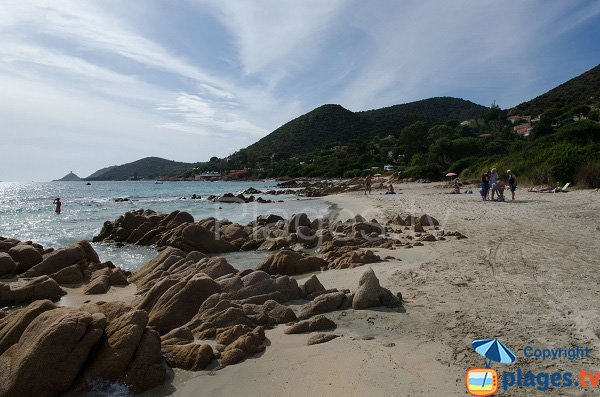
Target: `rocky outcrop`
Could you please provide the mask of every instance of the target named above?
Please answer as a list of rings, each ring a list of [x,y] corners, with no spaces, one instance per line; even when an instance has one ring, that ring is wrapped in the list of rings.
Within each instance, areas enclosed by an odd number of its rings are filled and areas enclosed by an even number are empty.
[[[302,274],[317,271],[327,267],[327,262],[321,258],[313,256],[307,256],[294,251],[284,250],[273,255],[257,266],[257,270],[261,270],[270,274],[293,275]]]
[[[352,302],[352,308],[357,309],[364,309],[372,307],[384,306],[391,307],[401,306],[402,304],[401,298],[395,296],[388,290],[380,286],[379,281],[371,268],[364,272],[359,281],[359,286],[354,295]]]
[[[16,305],[28,303],[38,300],[48,299],[54,301],[58,301],[66,292],[60,287],[56,281],[46,276],[39,276],[41,277],[19,279],[13,282],[0,282],[0,306],[11,305]]]

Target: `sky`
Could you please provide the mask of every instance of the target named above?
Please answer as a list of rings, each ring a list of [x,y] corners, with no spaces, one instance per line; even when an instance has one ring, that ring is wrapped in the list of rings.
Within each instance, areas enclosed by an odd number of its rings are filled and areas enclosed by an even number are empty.
[[[509,108],[538,95],[600,64],[600,1],[528,0],[326,0],[138,0],[67,1],[0,0],[0,181],[45,181],[62,177],[71,170],[83,178],[101,168],[152,156],[187,162],[205,161],[214,156],[223,157],[251,144],[283,124],[325,103],[335,103],[357,112],[437,96],[457,96],[489,107],[494,100],[503,108]]]

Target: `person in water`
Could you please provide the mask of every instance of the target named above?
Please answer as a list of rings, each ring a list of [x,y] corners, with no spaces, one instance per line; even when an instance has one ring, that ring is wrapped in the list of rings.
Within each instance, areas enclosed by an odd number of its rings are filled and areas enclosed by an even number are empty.
[[[52,203],[56,205],[55,210],[56,214],[60,214],[61,212],[61,208],[62,202],[61,204],[60,198],[56,198]]]

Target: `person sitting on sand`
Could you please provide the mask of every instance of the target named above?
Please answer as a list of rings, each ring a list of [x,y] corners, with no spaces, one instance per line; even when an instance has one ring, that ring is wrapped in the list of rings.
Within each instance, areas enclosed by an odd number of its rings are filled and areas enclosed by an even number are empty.
[[[392,184],[390,184],[389,187],[388,191],[385,193],[386,195],[389,194],[396,194],[396,192],[395,192]]]
[[[515,191],[517,187],[517,182],[516,177],[512,171],[511,170],[507,170],[508,178],[509,189],[510,189],[512,196],[512,201],[516,200],[515,199]]]
[[[62,202],[61,204],[60,198],[56,198],[52,203],[56,205],[55,210],[56,215],[61,213],[61,208]]]
[[[368,194],[371,194],[371,189],[372,179],[371,175],[368,175],[365,180],[365,196],[368,192]]]

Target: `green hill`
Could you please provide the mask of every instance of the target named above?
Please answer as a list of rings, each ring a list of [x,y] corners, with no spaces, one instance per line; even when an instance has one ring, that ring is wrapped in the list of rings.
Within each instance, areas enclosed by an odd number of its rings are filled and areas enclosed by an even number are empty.
[[[161,177],[182,176],[191,169],[195,165],[190,163],[178,162],[157,157],[148,157],[133,162],[117,166],[111,166],[95,172],[84,180],[118,180],[141,179],[156,179]]]
[[[438,97],[379,109],[360,112],[353,112],[338,105],[329,104],[321,106],[285,124],[257,142],[231,156],[231,160],[240,160],[240,163],[267,158],[274,154],[276,159],[309,153],[317,149],[338,145],[344,145],[353,140],[365,142],[378,135],[399,135],[403,128],[417,121],[422,121],[433,124],[453,119],[461,121],[482,116],[487,108],[465,100],[448,97]]]
[[[529,101],[520,104],[513,109],[514,112],[519,114],[536,116],[549,109],[558,109],[567,112],[576,105],[590,105],[600,103],[600,64],[584,73]]]

